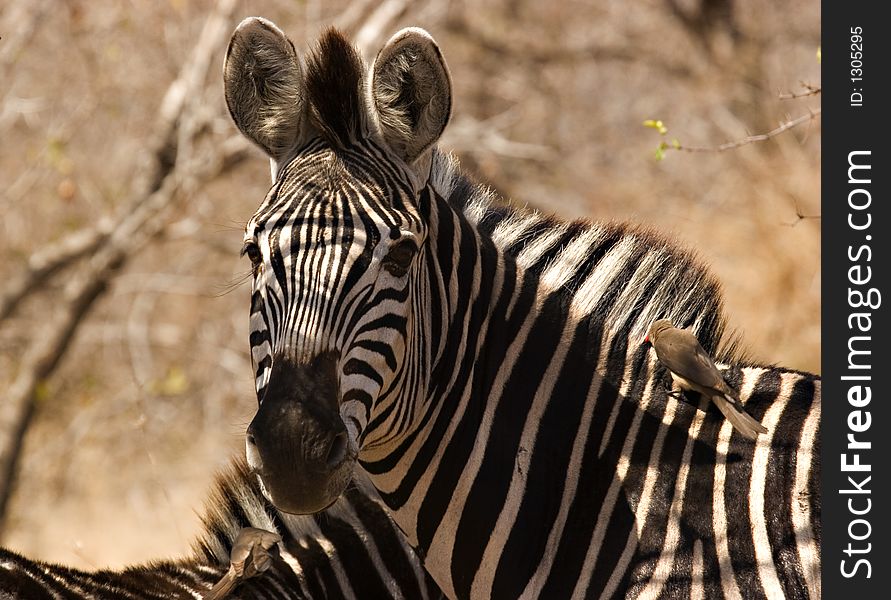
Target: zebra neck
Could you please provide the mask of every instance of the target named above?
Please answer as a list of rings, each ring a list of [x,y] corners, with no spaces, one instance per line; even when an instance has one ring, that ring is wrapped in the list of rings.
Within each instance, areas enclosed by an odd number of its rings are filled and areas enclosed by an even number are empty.
[[[376,403],[360,459],[391,509],[406,505],[409,488],[399,491],[402,483],[411,481],[406,472],[421,454],[440,452],[441,428],[457,424],[467,432],[449,431],[445,439],[454,439],[478,430],[490,408],[511,404],[502,400],[513,397],[519,406],[552,388],[561,370],[549,368],[549,363],[592,375],[596,372],[602,337],[589,334],[590,325],[571,311],[565,297],[544,286],[537,270],[528,268],[479,229],[457,206],[436,194],[428,218],[431,228],[426,248],[428,268],[416,286],[412,321],[406,339],[422,341],[409,345],[403,373],[409,373],[395,389],[392,396]],[[551,362],[533,357],[542,348],[555,349],[562,359]],[[578,402],[585,402],[587,387],[574,391]],[[518,363],[530,367],[516,370]],[[570,360],[562,360],[571,351]]]
[[[492,381],[470,377],[473,372],[492,372],[502,360],[505,336],[536,307],[537,279],[518,270],[512,258],[508,257],[485,236],[481,236],[463,213],[438,194],[431,193],[426,216],[430,231],[421,262],[424,266],[414,281],[411,293],[412,312],[406,327],[407,348],[403,366],[393,381],[377,400],[363,439],[362,460],[374,462],[386,460],[392,449],[413,444],[419,435],[424,435],[431,414],[443,402],[449,402],[456,390],[465,390],[468,379],[474,382],[474,403],[485,399]],[[504,316],[510,312],[514,317],[506,322]],[[490,341],[484,349],[479,346],[485,340]]]

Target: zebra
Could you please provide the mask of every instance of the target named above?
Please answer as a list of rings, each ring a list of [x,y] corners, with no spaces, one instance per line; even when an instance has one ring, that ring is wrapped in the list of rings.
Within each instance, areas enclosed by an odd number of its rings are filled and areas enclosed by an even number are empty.
[[[820,597],[819,375],[748,363],[733,343],[722,343],[726,327],[719,285],[692,253],[644,228],[618,223],[567,221],[503,205],[491,190],[464,177],[456,160],[435,147],[451,115],[451,80],[441,51],[427,31],[412,27],[398,32],[381,49],[368,70],[345,36],[330,28],[303,59],[275,23],[251,17],[235,28],[224,61],[224,95],[235,126],[269,156],[274,183],[245,228],[242,253],[251,261],[250,347],[259,407],[247,431],[246,456],[267,497],[286,513],[314,513],[335,501],[354,472],[365,472],[432,576],[448,598],[780,598]],[[704,400],[670,398],[667,374],[643,341],[650,324],[661,317],[692,330],[753,415],[770,430],[755,443],[735,433]]]
[[[29,559],[9,550],[0,549],[0,599],[34,600],[67,599],[148,600],[220,598],[245,599],[381,599],[439,599],[443,596],[389,517],[367,481],[359,478],[329,510],[314,516],[297,516],[281,513],[268,503],[241,455],[218,478],[203,513],[203,531],[195,541],[190,556],[179,560],[156,561],[119,570],[84,571]],[[249,527],[277,533],[282,539],[270,556],[272,562],[268,569],[252,578],[239,580],[235,590],[214,595],[227,575],[232,547],[240,541]]]

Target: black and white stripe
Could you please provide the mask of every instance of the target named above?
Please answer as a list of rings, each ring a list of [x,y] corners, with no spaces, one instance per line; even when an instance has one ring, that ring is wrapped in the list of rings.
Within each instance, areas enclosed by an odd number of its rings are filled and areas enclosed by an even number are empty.
[[[725,326],[718,285],[691,254],[651,232],[627,225],[564,221],[493,205],[491,194],[462,177],[454,161],[434,150],[407,156],[400,137],[439,129],[415,124],[435,102],[424,95],[432,89],[448,93],[447,75],[435,83],[438,51],[429,36],[410,30],[398,33],[381,51],[368,84],[337,88],[332,73],[354,72],[338,80],[362,81],[361,67],[339,34],[328,32],[308,62],[304,103],[309,131],[280,130],[282,138],[302,140],[278,163],[276,184],[246,228],[245,243],[256,251],[251,317],[251,346],[261,404],[283,402],[274,366],[285,361],[307,366],[318,355],[336,356],[336,402],[358,462],[446,595],[452,598],[687,598],[819,598],[820,530],[819,459],[820,381],[818,376],[771,367],[750,366],[721,344]],[[666,394],[669,378],[643,340],[650,324],[660,317],[692,328],[706,350],[718,358],[749,412],[770,430],[755,443],[739,436],[708,403],[674,399]],[[394,274],[387,266],[400,239],[412,239],[419,247],[408,269]],[[266,483],[287,491],[287,481],[271,481],[264,466],[281,458],[249,446],[249,456]],[[401,129],[384,120],[393,101],[406,119]],[[313,384],[310,368],[289,376],[298,387]],[[347,455],[324,483],[334,494]],[[381,89],[376,78],[395,69],[405,71]],[[270,113],[298,109],[260,98]],[[260,144],[256,129],[235,117],[241,129]],[[247,53],[250,48],[237,33],[232,45]],[[276,492],[299,506],[299,493]]]
[[[267,571],[240,584],[228,598],[239,599],[382,599],[401,598],[406,600],[442,598],[440,592],[366,483],[351,486],[336,504],[321,514],[299,517],[280,513],[265,500],[256,481],[242,460],[236,461],[219,479],[205,510],[204,532],[196,542],[191,556],[180,560],[160,561],[119,570],[84,571],[28,559],[8,550],[0,549],[0,597],[27,600],[66,599],[151,600],[181,599],[200,600],[228,570],[229,554],[239,531],[246,527],[260,528],[281,534],[278,557]]]

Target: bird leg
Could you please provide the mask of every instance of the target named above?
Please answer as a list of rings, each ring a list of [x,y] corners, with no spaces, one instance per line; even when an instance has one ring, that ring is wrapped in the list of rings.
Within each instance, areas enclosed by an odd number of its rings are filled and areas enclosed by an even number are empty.
[[[254,528],[244,528],[238,533],[230,555],[230,567],[226,574],[217,582],[211,590],[204,594],[203,600],[221,600],[229,595],[239,583],[250,578],[254,577],[267,570],[271,565],[274,558],[278,556],[278,550],[276,546],[281,540],[280,535],[267,531]]]
[[[675,389],[674,384],[675,384],[674,379],[670,376],[670,372],[666,368],[666,373],[661,378],[662,385],[666,392],[666,395],[679,400],[683,398],[683,389],[679,388]]]

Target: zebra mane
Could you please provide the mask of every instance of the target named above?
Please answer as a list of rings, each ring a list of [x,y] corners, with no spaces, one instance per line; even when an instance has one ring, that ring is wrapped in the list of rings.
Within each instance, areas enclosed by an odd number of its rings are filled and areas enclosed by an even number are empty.
[[[363,62],[355,48],[340,31],[331,27],[322,34],[316,46],[307,57],[305,83],[311,123],[328,143],[337,148],[344,148],[360,135],[363,128],[365,105],[363,98]]]
[[[508,255],[515,258],[529,245],[550,231],[562,227],[579,234],[587,230],[600,229],[606,238],[617,239],[630,235],[639,240],[639,246],[661,254],[665,277],[672,278],[666,292],[649,297],[653,289],[642,286],[638,295],[641,302],[652,298],[656,304],[648,308],[654,319],[671,316],[680,298],[686,303],[685,317],[674,324],[680,327],[693,326],[702,346],[720,362],[747,366],[750,362],[737,331],[728,332],[724,312],[721,286],[694,251],[646,227],[618,222],[600,222],[582,219],[569,222],[530,209],[513,207],[489,187],[473,181],[461,171],[457,157],[436,149],[434,153],[430,180],[434,188],[457,211],[463,214],[482,236],[491,238],[500,224],[527,222],[524,233],[509,244],[496,244]],[[536,262],[528,270],[541,276],[562,248],[558,245],[545,255],[549,259]],[[562,284],[561,290],[568,297],[578,288],[580,281],[574,280]],[[594,315],[608,326],[609,306],[595,308]],[[641,334],[636,331],[623,331],[630,338]]]
[[[307,538],[319,539],[324,536],[317,519],[322,518],[326,520],[339,519],[348,523],[358,522],[352,505],[363,497],[369,502],[379,499],[379,495],[364,473],[355,473],[350,489],[334,504],[319,515],[293,515],[280,512],[265,497],[261,490],[256,476],[250,473],[244,454],[238,454],[216,478],[214,488],[207,499],[202,517],[202,533],[193,544],[193,555],[222,564],[228,563],[232,546],[240,531],[247,526],[277,532],[287,539],[301,540]]]
[[[228,563],[230,550],[240,530],[248,526],[269,531],[278,531],[275,520],[276,510],[265,500],[255,476],[251,475],[244,456],[240,455],[231,461],[227,468],[217,475],[213,489],[207,499],[202,517],[203,531],[193,544],[193,554],[222,563]]]

